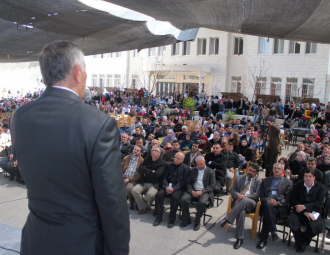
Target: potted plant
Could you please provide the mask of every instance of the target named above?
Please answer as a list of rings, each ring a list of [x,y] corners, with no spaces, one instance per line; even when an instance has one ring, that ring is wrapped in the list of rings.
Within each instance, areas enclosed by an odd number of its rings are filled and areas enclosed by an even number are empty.
[[[183,103],[183,109],[188,110],[190,110],[191,113],[195,111],[196,111],[196,104],[195,100],[194,100],[190,98],[184,98]]]
[[[226,113],[226,120],[224,121],[228,122],[232,119],[234,119],[234,111],[230,110]]]

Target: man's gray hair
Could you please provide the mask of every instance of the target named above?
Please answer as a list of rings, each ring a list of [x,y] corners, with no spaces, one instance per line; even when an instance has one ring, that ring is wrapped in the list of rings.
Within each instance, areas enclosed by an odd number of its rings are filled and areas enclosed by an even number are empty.
[[[154,148],[158,149],[161,154],[161,147],[157,146],[155,146],[151,148],[154,149]]]
[[[309,157],[307,161],[310,162],[316,162],[316,158],[313,157]]]
[[[85,71],[84,54],[80,48],[74,44],[68,41],[54,41],[44,47],[39,58],[39,62],[44,84],[49,87],[59,83],[63,83],[67,81],[70,77],[75,66],[80,65],[80,69],[83,73]]]
[[[205,161],[205,160],[204,156],[200,155],[196,157],[195,160],[196,161],[202,160]]]
[[[187,130],[187,126],[185,124],[184,126],[183,124],[182,129],[186,128]]]
[[[280,165],[283,171],[284,169],[284,164],[283,164],[279,162],[278,162],[274,164],[273,167],[273,169],[276,165]]]

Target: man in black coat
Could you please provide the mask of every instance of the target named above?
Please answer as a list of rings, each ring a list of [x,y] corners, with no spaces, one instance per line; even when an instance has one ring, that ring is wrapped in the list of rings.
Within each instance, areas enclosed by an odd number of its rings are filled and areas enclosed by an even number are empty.
[[[285,219],[289,211],[289,205],[290,197],[292,190],[292,185],[291,181],[285,177],[283,177],[284,165],[280,163],[275,163],[273,166],[273,176],[263,179],[261,186],[260,201],[261,199],[261,208],[263,216],[263,221],[262,230],[259,236],[260,240],[256,247],[258,249],[263,249],[267,245],[267,241],[269,233],[271,233],[273,242],[280,241],[280,239],[277,234],[276,223],[277,219]]]
[[[175,156],[179,151],[180,153],[180,145],[178,140],[174,140],[176,141],[173,141],[172,146],[172,150],[169,150],[165,152],[165,159],[164,159],[167,163],[175,161],[174,160]]]
[[[45,46],[41,53],[39,60],[44,82],[47,88],[40,98],[21,107],[11,116],[11,129],[14,158],[18,160],[21,173],[26,183],[30,210],[26,223],[22,231],[21,250],[21,255],[95,254],[128,254],[130,237],[129,222],[125,190],[119,156],[119,135],[116,121],[103,112],[83,103],[82,99],[85,91],[86,77],[84,55],[78,47],[70,42],[64,41],[56,41]]]
[[[132,145],[128,140],[128,135],[127,133],[123,133],[121,136],[121,141],[119,145],[120,153],[120,155],[121,161],[125,156],[130,155],[132,149]]]
[[[227,157],[223,157],[221,154],[222,149],[219,143],[215,143],[213,146],[213,152],[208,153],[205,157],[206,165],[210,168],[215,170],[215,173],[216,183],[214,187],[214,192],[217,196],[220,192],[223,188],[224,184],[225,184],[224,177],[226,173],[226,167],[228,159]]]
[[[304,173],[304,180],[296,183],[293,187],[293,192],[291,198],[291,204],[293,208],[293,212],[288,216],[288,222],[291,229],[294,235],[296,246],[296,251],[300,253],[305,251],[305,247],[309,245],[312,238],[316,235],[325,231],[322,216],[320,215],[323,207],[326,194],[326,189],[322,183],[316,181],[316,176],[314,171],[310,169],[306,169]],[[300,228],[303,224],[307,227],[306,231],[302,232]]]
[[[168,228],[173,228],[176,217],[176,214],[181,196],[182,196],[183,192],[187,179],[189,175],[190,169],[187,165],[183,163],[184,157],[184,153],[178,151],[174,158],[174,162],[167,164],[165,172],[163,176],[162,187],[156,195],[154,216],[156,216],[156,219],[153,225],[158,226],[162,221],[164,202],[165,198],[169,197],[171,198],[169,219]]]
[[[195,161],[197,165],[195,168],[191,169],[186,185],[186,191],[183,195],[181,199],[181,205],[183,221],[179,227],[185,227],[191,223],[190,215],[189,210],[189,204],[193,201],[197,201],[197,210],[194,228],[195,232],[200,229],[200,219],[203,213],[206,209],[206,204],[209,200],[210,206],[213,206],[214,199],[213,190],[215,183],[215,176],[214,171],[206,166],[204,157],[201,155],[196,157]]]
[[[157,146],[151,148],[151,156],[147,157],[141,165],[139,169],[141,174],[142,174],[139,180],[137,185],[135,185],[131,192],[135,200],[140,211],[137,213],[140,215],[144,214],[150,210],[153,200],[161,186],[162,180],[166,165],[166,163],[161,157],[161,148]],[[146,192],[146,202],[142,197],[142,192]]]
[[[196,167],[196,163],[195,160],[197,156],[202,155],[199,150],[199,142],[195,141],[192,145],[192,149],[191,152],[186,153],[185,156],[184,163],[190,167],[191,168],[192,168]]]

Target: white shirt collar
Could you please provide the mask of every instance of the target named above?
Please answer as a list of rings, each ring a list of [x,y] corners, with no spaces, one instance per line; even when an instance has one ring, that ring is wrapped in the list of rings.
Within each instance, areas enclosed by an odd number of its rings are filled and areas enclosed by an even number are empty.
[[[56,88],[69,91],[75,94],[79,97],[79,96],[76,92],[69,88],[62,86],[52,86],[52,88]]]
[[[304,181],[304,186],[305,186],[307,190],[307,194],[308,194],[310,190],[314,185],[314,181],[311,187],[308,187]]]

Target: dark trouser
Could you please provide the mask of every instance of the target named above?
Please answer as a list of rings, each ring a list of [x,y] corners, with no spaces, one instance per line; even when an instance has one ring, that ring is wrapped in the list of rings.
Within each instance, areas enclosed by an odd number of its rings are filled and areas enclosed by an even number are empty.
[[[265,152],[265,161],[266,173],[266,177],[269,177],[273,175],[273,165],[277,162],[278,154],[279,153],[273,154],[270,153],[270,149],[266,149]]]
[[[182,197],[181,200],[181,206],[183,218],[183,222],[186,223],[187,223],[190,221],[189,204],[194,201],[197,201],[197,211],[196,216],[195,225],[199,225],[200,223],[200,219],[202,215],[202,214],[206,209],[206,202],[207,202],[209,198],[209,194],[207,193],[205,193],[196,198],[195,198],[189,193],[185,192]]]
[[[237,109],[237,113],[238,115],[242,115],[243,109]]]
[[[294,234],[295,244],[296,247],[299,247],[304,243],[308,245],[310,245],[309,244],[314,236],[313,232],[310,226],[310,224],[308,224],[308,220],[306,216],[302,214],[297,214],[298,218],[300,223],[303,224],[307,227],[305,232],[302,232],[300,226],[297,231],[291,229],[292,233]]]
[[[278,217],[279,219],[279,208],[277,207],[275,207],[270,204],[266,203],[262,203],[261,206],[261,208],[263,216],[263,222],[262,229],[260,235],[260,239],[263,240],[267,240],[268,238],[269,233],[272,232],[270,233],[276,232],[276,222]]]
[[[215,195],[217,195],[223,190],[223,186],[222,181],[218,180],[216,180],[216,183],[214,187],[214,191],[213,189]]]
[[[169,221],[173,221],[174,222],[176,218],[176,214],[181,196],[182,196],[182,190],[175,190],[172,194],[168,195],[166,193],[165,189],[160,189],[157,194],[155,200],[155,211],[154,213],[157,218],[162,218],[163,214],[164,202],[165,198],[171,197],[170,208]]]
[[[10,170],[7,166],[7,164],[9,161],[8,157],[7,156],[5,157],[0,157],[0,167],[6,172],[11,176],[9,177],[14,177],[13,173]]]

